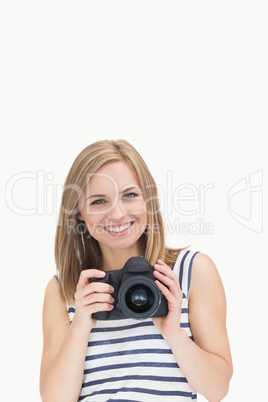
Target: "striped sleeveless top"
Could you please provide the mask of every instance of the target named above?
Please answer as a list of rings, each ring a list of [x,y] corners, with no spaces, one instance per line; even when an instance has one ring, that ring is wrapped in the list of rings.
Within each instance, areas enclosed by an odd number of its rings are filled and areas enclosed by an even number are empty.
[[[142,320],[129,319],[98,321],[90,333],[85,361],[83,380],[79,401],[88,402],[118,401],[141,402],[152,401],[156,402],[171,401],[188,401],[197,399],[197,394],[192,390],[180,369],[169,347],[158,330],[154,325],[151,318]],[[197,252],[183,250],[179,255],[173,269],[178,276],[183,295],[181,314],[181,326],[192,340],[192,335],[189,324],[188,315],[188,300],[193,260]],[[67,306],[71,323],[75,312],[74,307]]]

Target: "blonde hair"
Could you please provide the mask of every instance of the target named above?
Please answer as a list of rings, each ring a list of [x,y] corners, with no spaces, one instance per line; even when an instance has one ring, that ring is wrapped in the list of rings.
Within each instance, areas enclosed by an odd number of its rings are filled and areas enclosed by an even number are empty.
[[[55,240],[55,258],[63,297],[69,302],[73,299],[80,274],[83,269],[93,268],[102,270],[102,255],[98,242],[90,235],[85,224],[78,217],[79,213],[78,204],[80,198],[86,187],[91,176],[95,173],[104,165],[111,162],[122,161],[126,162],[136,175],[140,187],[146,204],[148,220],[147,228],[140,239],[143,249],[143,255],[154,265],[158,257],[172,267],[181,249],[174,250],[166,248],[165,244],[163,222],[158,201],[156,184],[147,166],[141,156],[131,144],[124,140],[103,140],[94,143],[85,148],[76,158],[68,174],[64,185]]]

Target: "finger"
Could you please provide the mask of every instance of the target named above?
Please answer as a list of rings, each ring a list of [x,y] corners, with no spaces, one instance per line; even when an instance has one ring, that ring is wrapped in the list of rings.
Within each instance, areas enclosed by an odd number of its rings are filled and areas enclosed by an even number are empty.
[[[168,302],[169,308],[169,312],[176,311],[177,311],[178,306],[178,302],[181,307],[181,305],[182,293],[179,299],[179,297],[175,297],[162,283],[156,280],[155,282],[159,289],[163,294],[167,300]]]
[[[167,267],[167,264],[163,261],[160,259],[158,259],[156,263],[157,263],[161,265],[166,265]]]
[[[177,279],[177,275],[174,272],[168,265],[164,263],[160,260],[159,261],[158,259],[157,264],[154,265],[154,269],[160,272],[165,274],[167,276],[174,279]]]
[[[174,280],[174,279],[167,276],[158,271],[154,271],[153,273],[155,278],[161,282],[161,283],[165,285],[171,290],[171,288],[178,288],[177,284]]]
[[[95,303],[91,305],[90,305],[87,311],[88,311],[90,315],[91,315],[98,312],[105,311],[109,311],[113,310],[114,306],[114,305],[107,303]]]
[[[159,259],[156,261],[156,265],[164,266],[170,269],[171,271],[171,268],[163,261]]]
[[[171,278],[165,275],[164,275],[158,271],[154,271],[154,277],[163,284],[168,287],[169,290],[174,296],[179,297],[181,296],[181,291],[179,283],[176,276],[176,278],[173,277]]]
[[[161,273],[175,282],[180,289],[180,286],[177,275],[174,272],[171,268],[164,263],[162,261],[162,264],[155,264],[154,268],[156,269],[154,270]],[[162,260],[157,260],[160,261]]]
[[[106,274],[103,271],[95,269],[87,269],[82,271],[81,271],[79,279],[77,286],[78,289],[85,287],[88,283],[90,278],[95,278],[93,277],[100,278],[104,278]]]
[[[163,285],[160,281],[156,280],[155,282],[158,287],[169,303],[173,302],[174,301],[174,297],[167,287]]]
[[[86,296],[93,293],[114,293],[114,288],[109,284],[101,282],[92,282],[88,284],[84,287],[85,288],[80,289],[81,295]]]
[[[110,295],[114,293],[114,289],[111,285],[103,283],[94,283],[96,282],[89,284],[83,288],[77,290],[75,294],[75,301],[82,300],[93,294],[99,294]]]
[[[97,303],[104,303],[113,304],[115,300],[114,299],[110,294],[94,293],[85,298],[85,305],[91,305]]]

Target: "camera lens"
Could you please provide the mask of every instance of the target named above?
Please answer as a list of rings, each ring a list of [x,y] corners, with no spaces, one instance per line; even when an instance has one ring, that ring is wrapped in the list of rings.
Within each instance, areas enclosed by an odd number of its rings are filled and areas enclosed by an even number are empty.
[[[119,289],[118,294],[118,303],[119,307],[124,314],[129,317],[137,319],[142,319],[147,318],[153,315],[157,310],[160,304],[161,298],[160,292],[156,285],[152,279],[141,276],[135,276],[124,281]]]
[[[137,284],[137,285],[130,286],[125,295],[125,302],[127,306],[132,312],[137,313],[144,313],[148,311],[152,306],[154,303],[154,296],[151,289],[148,286],[144,285]]]
[[[131,301],[134,305],[139,307],[144,305],[148,300],[148,296],[146,292],[142,289],[137,289],[139,290],[134,290],[131,296]]]

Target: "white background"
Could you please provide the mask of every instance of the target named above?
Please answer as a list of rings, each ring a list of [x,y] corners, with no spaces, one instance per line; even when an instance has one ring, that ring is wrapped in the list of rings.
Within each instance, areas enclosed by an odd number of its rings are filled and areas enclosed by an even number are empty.
[[[0,10],[1,58],[1,266],[1,340],[0,347],[2,382],[0,393],[1,401],[40,401],[38,386],[42,343],[41,321],[43,297],[46,285],[55,272],[54,253],[54,239],[61,188],[73,160],[84,147],[97,140],[123,138],[130,141],[144,157],[160,189],[165,222],[169,225],[168,241],[171,246],[179,247],[188,245],[209,255],[217,265],[224,284],[228,305],[227,322],[234,364],[234,374],[226,401],[264,401],[266,389],[267,337],[267,218],[266,198],[267,180],[267,78],[268,65],[267,48],[267,13],[265,1],[186,2],[174,1],[18,1],[1,2]],[[200,192],[203,186],[209,186],[204,196]],[[182,195],[192,196],[192,200],[184,201]],[[233,195],[229,190],[238,182]],[[250,184],[249,176],[257,171]]]

